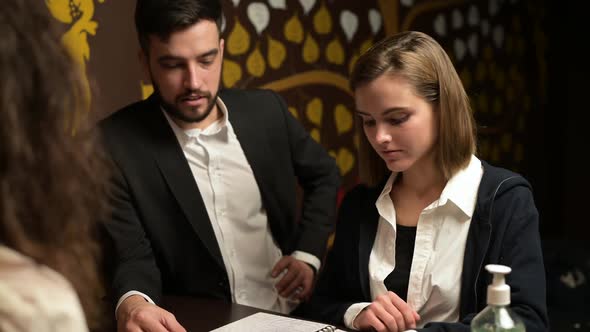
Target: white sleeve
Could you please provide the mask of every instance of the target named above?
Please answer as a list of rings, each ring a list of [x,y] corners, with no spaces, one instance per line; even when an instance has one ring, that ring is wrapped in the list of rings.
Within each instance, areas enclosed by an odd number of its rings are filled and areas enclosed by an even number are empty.
[[[291,256],[298,260],[302,261],[311,265],[316,269],[316,273],[320,270],[321,263],[320,259],[313,255],[309,253],[301,251],[296,251],[291,254]]]
[[[118,301],[115,310],[115,316],[116,318],[116,314],[119,307],[124,300],[133,295],[139,295],[143,297],[146,301],[152,304],[156,304],[155,303],[150,297],[145,294],[138,291],[132,290],[133,291],[129,291],[122,295]]]
[[[372,303],[369,302],[360,302],[362,303],[357,303],[350,306],[345,313],[344,316],[343,320],[346,327],[354,330],[358,330],[353,324],[353,323],[356,318],[360,313],[362,311]]]

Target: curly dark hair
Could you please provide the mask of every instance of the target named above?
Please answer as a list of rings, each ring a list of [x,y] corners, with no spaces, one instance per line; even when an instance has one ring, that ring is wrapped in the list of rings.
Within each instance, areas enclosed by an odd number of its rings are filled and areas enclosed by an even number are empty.
[[[108,172],[107,160],[99,145],[99,139],[89,124],[77,124],[77,135],[72,135],[76,112],[85,104],[85,95],[80,84],[80,74],[75,64],[60,43],[61,31],[41,0],[3,0],[0,15],[0,120],[0,243],[20,252],[56,270],[69,280],[78,294],[90,328],[98,326],[101,319],[101,297],[104,291],[98,269],[100,252],[97,240],[98,223],[108,213],[106,199]]]

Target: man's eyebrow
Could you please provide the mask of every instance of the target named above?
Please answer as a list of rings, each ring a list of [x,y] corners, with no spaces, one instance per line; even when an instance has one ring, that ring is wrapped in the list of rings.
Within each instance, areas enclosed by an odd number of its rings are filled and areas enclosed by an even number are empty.
[[[163,55],[158,58],[158,62],[173,61],[178,61],[185,60],[185,58],[183,57],[177,56],[170,54],[165,54],[167,55]],[[201,58],[213,56],[219,53],[219,49],[218,48],[214,48],[214,49],[209,50],[201,54],[197,55],[197,58]]]

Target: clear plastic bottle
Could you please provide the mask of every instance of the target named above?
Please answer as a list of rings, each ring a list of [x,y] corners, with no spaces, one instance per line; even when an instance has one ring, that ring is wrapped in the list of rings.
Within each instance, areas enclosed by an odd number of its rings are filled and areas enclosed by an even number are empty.
[[[520,318],[509,308],[510,300],[510,288],[505,282],[505,275],[512,271],[509,267],[501,265],[490,264],[485,267],[487,271],[493,274],[493,279],[492,284],[488,286],[487,293],[487,302],[488,306],[477,315],[471,322],[471,332],[525,332],[526,330],[524,325]]]

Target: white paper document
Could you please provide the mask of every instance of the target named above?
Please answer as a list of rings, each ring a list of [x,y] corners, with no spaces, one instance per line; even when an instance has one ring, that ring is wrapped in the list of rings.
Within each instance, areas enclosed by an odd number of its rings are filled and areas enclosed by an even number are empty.
[[[337,331],[344,332],[331,325],[302,320],[294,318],[271,314],[267,313],[259,312],[214,330],[210,332],[245,332],[249,331],[264,332],[339,332]]]

